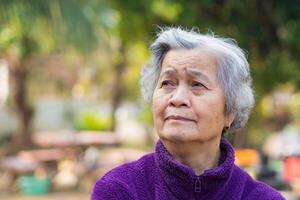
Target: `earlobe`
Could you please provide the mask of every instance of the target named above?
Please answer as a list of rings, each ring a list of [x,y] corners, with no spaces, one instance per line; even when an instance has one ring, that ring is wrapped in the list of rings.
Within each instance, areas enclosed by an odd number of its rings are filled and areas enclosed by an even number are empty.
[[[222,136],[226,135],[226,134],[229,129],[229,127],[225,126],[222,131]]]
[[[230,114],[226,117],[225,127],[229,128],[230,126],[231,128],[231,125],[233,122],[236,116],[236,113],[234,112]]]
[[[232,125],[234,119],[236,115],[235,113],[232,113],[226,117],[225,124],[224,129],[223,127],[222,134],[223,136],[226,135],[231,126],[231,123]]]

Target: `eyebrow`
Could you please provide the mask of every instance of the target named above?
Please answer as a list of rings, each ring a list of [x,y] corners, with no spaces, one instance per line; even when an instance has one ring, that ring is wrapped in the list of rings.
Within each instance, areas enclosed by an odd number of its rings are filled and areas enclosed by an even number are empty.
[[[161,79],[166,76],[170,76],[174,75],[175,72],[177,72],[177,70],[172,68],[173,69],[168,69],[163,72],[160,77],[160,79]]]
[[[199,78],[207,82],[207,83],[211,83],[210,79],[203,73],[197,70],[191,69],[189,69],[185,68],[185,70],[189,76],[196,78]],[[171,69],[168,69],[163,72],[162,73],[159,79],[161,79],[165,77],[166,76],[173,76],[176,72],[177,74],[177,70],[173,68],[169,68]]]
[[[199,78],[209,83],[211,82],[209,78],[203,73],[197,70],[189,69],[185,69],[188,75],[196,78]]]

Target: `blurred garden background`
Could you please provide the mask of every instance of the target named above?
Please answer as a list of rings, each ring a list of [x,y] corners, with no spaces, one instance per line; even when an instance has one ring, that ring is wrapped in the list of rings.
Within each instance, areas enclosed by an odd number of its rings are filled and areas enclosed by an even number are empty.
[[[266,182],[281,191],[289,199],[298,199],[300,195],[300,31],[300,0],[248,0],[244,1],[224,0],[86,0],[0,0],[0,199],[88,199],[94,182],[108,170],[122,163],[136,159],[142,155],[152,151],[157,138],[153,130],[151,108],[140,98],[139,78],[141,67],[146,63],[149,56],[148,46],[161,26],[180,26],[188,28],[196,28],[201,32],[213,32],[217,35],[234,38],[247,53],[254,82],[256,105],[247,127],[227,136],[235,147],[237,157],[236,162],[257,179]]]

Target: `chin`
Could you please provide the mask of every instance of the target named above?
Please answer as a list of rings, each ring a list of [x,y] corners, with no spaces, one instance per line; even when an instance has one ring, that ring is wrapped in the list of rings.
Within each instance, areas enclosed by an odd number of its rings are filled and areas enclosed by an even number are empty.
[[[175,130],[165,130],[167,131],[163,131],[158,134],[161,139],[176,143],[180,143],[189,142],[197,140],[197,138],[191,136],[194,135],[185,131]]]

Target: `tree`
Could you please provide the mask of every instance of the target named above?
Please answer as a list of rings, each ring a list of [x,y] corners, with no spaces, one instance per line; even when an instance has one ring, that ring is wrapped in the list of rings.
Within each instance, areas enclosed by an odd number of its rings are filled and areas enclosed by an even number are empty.
[[[2,29],[0,33],[0,55],[4,57],[8,60],[11,77],[14,88],[13,98],[16,110],[18,121],[18,130],[13,139],[14,146],[29,146],[32,144],[30,135],[31,133],[31,122],[33,114],[33,109],[31,104],[28,99],[27,85],[29,76],[32,70],[31,60],[35,56],[40,54],[60,51],[64,51],[63,44],[77,49],[80,51],[85,52],[93,47],[96,41],[92,26],[90,21],[84,12],[84,4],[79,1],[48,0],[44,1],[34,0],[27,1],[9,0],[1,0],[0,14],[1,18],[0,23]]]
[[[102,23],[105,31],[107,35],[108,40],[106,40],[109,52],[111,51],[111,59],[113,67],[112,69],[114,76],[112,84],[111,103],[111,119],[112,125],[111,130],[113,131],[116,126],[116,121],[115,114],[117,109],[120,105],[124,96],[124,92],[126,92],[126,88],[124,85],[124,74],[128,67],[128,61],[127,57],[130,46],[134,44],[139,41],[148,39],[150,31],[146,32],[152,27],[149,24],[149,11],[147,8],[148,3],[151,3],[151,1],[144,2],[136,1],[129,1],[131,0],[123,1],[116,0],[105,3],[106,2],[101,2],[95,3],[93,7],[96,13],[105,16]],[[144,15],[144,18],[139,16]],[[109,19],[113,18],[113,20]]]
[[[112,39],[109,41],[114,41],[117,45],[114,44],[112,51],[115,55],[116,59],[113,65],[114,75],[114,80],[112,88],[112,99],[111,103],[112,107],[111,117],[112,123],[112,130],[114,130],[116,125],[115,113],[120,104],[128,91],[125,82],[126,82],[124,74],[128,69],[130,64],[128,57],[131,47],[139,43],[144,43],[148,48],[148,43],[154,35],[154,30],[159,28],[155,25],[167,24],[174,21],[180,11],[180,5],[177,3],[165,1],[149,0],[140,1],[130,0],[113,0],[108,3],[107,2],[105,11],[103,9],[104,4],[102,3],[102,7],[98,7],[104,12],[108,12],[114,13],[118,16],[115,24],[107,24],[106,29],[108,34]],[[140,68],[142,66],[136,66]]]

